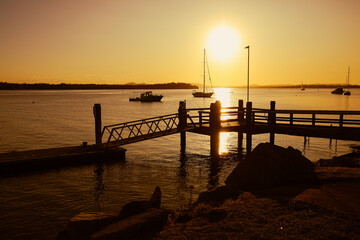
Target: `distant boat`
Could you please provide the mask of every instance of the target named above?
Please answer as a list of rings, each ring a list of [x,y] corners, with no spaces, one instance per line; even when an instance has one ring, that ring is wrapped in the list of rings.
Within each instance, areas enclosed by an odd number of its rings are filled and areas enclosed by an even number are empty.
[[[344,92],[343,88],[342,87],[338,87],[330,93],[335,94],[343,94]]]
[[[163,97],[163,95],[156,95],[152,94],[152,91],[148,91],[143,93],[142,94],[141,92],[140,97],[129,98],[129,101],[133,101],[148,102],[160,102]]]
[[[344,92],[344,95],[351,95],[351,92],[349,90],[349,83],[350,69],[350,65],[348,68],[347,83],[347,91]]]
[[[213,95],[213,91],[207,92],[206,91],[205,81],[206,77],[205,72],[206,72],[206,68],[207,66],[208,74],[210,83],[211,85],[211,79],[208,65],[206,59],[206,51],[204,48],[204,65],[203,82],[203,89],[202,91],[198,91],[194,90],[192,94],[194,97],[198,97],[209,98]]]
[[[304,91],[306,89],[303,87],[303,83],[301,83],[301,91]]]

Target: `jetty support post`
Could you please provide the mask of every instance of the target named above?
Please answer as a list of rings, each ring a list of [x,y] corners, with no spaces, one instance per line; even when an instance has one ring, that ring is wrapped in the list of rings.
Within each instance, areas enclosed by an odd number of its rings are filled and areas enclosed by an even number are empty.
[[[102,144],[102,133],[101,135],[102,130],[101,113],[101,105],[99,104],[94,104],[93,111],[94,116],[95,120],[95,138],[96,146],[100,147]]]
[[[184,152],[186,147],[186,133],[185,128],[187,124],[187,117],[186,102],[184,101],[180,101],[179,103],[179,107],[178,112],[179,122],[178,127],[180,131],[180,135],[181,141],[180,140],[181,148],[181,152]]]
[[[274,144],[275,139],[275,135],[273,129],[275,127],[276,123],[276,113],[274,112],[272,112],[268,114],[268,121],[270,125],[270,143],[273,144]],[[271,101],[270,104],[270,111],[275,111],[275,106],[276,102],[275,101]]]
[[[216,103],[211,103],[210,108],[210,151],[212,156],[218,156],[219,154],[220,139],[221,119],[221,102],[219,101],[214,102]]]
[[[244,113],[243,100],[238,100],[238,122],[239,126],[238,137],[238,153],[241,154],[242,152],[243,133],[243,130],[242,130],[244,123]]]
[[[252,147],[252,102],[247,102],[246,105],[246,152],[248,155],[251,151]]]

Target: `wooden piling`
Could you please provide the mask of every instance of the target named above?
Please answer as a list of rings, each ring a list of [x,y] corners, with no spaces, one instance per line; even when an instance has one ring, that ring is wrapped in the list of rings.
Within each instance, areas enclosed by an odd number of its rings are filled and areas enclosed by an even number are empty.
[[[184,151],[186,147],[186,133],[185,128],[187,124],[187,117],[186,102],[184,101],[180,101],[179,103],[179,107],[178,111],[179,115],[179,124],[178,126],[180,130],[180,139],[181,151]]]
[[[239,126],[242,126],[244,123],[244,111],[243,100],[238,100],[238,120]],[[243,136],[243,131],[239,130],[238,133],[238,151],[239,155],[242,154],[242,150]]]
[[[220,134],[221,124],[221,105],[220,101],[216,101],[215,103],[211,103],[210,108],[210,127],[211,131],[210,138],[210,149],[211,155],[215,156],[219,155]]]
[[[276,123],[276,114],[274,113],[269,113],[268,116],[269,119],[268,120],[270,124],[270,143],[273,144],[274,144],[275,138],[274,140],[275,136],[274,132],[275,131],[271,130],[275,125]],[[271,111],[275,111],[275,106],[276,102],[275,101],[271,101],[270,104],[270,109]]]
[[[246,107],[246,127],[247,131],[246,132],[246,148],[247,154],[251,152],[252,148],[252,102],[247,102]]]
[[[244,113],[243,100],[238,100],[238,121],[239,125],[243,124],[244,120]]]
[[[95,120],[95,140],[96,144],[98,147],[102,145],[102,130],[101,113],[101,105],[99,104],[94,104],[93,111],[94,116]]]

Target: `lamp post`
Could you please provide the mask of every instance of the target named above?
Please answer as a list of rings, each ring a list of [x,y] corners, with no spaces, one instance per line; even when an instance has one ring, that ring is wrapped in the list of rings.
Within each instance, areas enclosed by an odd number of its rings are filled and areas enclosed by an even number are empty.
[[[250,51],[250,47],[249,45],[244,48],[246,49],[247,47],[248,51],[248,64],[247,79],[247,102],[249,102],[249,59]]]

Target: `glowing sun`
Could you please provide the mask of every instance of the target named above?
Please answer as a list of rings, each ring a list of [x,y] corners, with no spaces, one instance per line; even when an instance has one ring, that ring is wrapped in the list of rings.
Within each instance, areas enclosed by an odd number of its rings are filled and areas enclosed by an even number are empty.
[[[237,33],[234,29],[224,24],[217,27],[211,31],[207,39],[207,51],[211,57],[222,62],[226,62],[232,59],[238,51],[239,47],[239,38]]]

